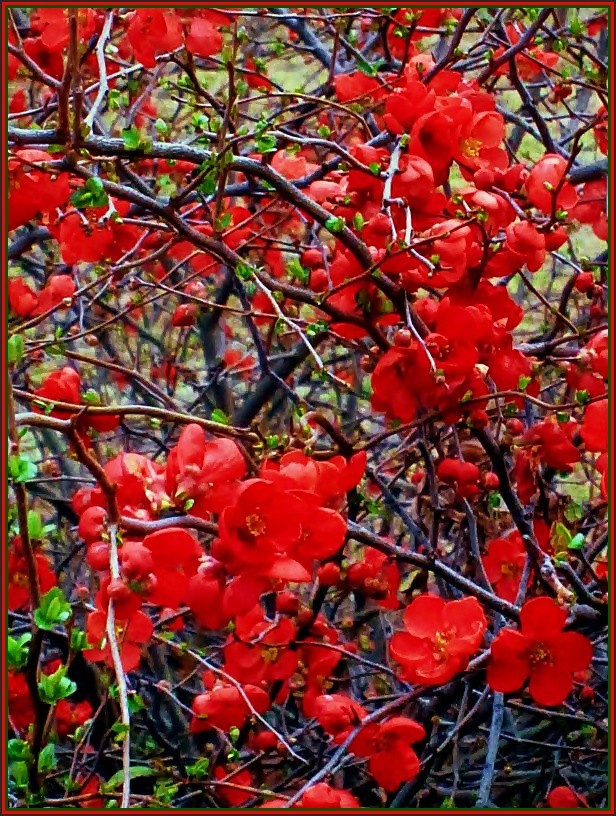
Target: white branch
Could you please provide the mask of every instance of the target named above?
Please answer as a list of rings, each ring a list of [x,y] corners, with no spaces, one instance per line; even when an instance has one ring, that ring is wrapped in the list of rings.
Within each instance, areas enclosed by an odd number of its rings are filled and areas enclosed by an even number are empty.
[[[128,809],[130,805],[130,712],[128,702],[128,690],[115,628],[115,616],[113,599],[109,599],[106,624],[106,632],[110,647],[111,655],[118,688],[119,699],[121,714],[121,722],[124,727],[122,759],[123,777],[121,808]],[[117,543],[117,524],[111,524],[109,529],[110,533],[109,562],[111,580],[120,579],[120,568]]]
[[[91,129],[95,118],[99,110],[109,89],[105,58],[105,48],[111,33],[111,28],[114,16],[114,11],[110,11],[106,13],[104,24],[95,49],[99,71],[99,85],[96,97],[89,112],[83,122]]]

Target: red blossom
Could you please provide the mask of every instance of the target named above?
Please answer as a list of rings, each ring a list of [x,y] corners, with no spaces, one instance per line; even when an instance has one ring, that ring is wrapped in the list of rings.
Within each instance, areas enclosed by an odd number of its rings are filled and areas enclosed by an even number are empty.
[[[539,706],[556,706],[562,704],[573,689],[573,674],[587,669],[592,659],[592,644],[585,636],[576,632],[563,631],[567,618],[567,610],[548,597],[539,597],[526,602],[520,612],[520,631],[508,628],[501,630],[491,645],[491,656],[487,677],[489,685],[496,691],[507,693],[519,691],[529,679],[529,692]]]
[[[469,597],[459,601],[446,601],[434,595],[425,594],[418,597],[408,606],[403,615],[405,631],[394,635],[390,645],[392,657],[402,666],[402,676],[410,682],[426,685],[436,685],[447,682],[467,667],[469,659],[479,648],[486,630],[487,622],[480,604],[475,598]]]

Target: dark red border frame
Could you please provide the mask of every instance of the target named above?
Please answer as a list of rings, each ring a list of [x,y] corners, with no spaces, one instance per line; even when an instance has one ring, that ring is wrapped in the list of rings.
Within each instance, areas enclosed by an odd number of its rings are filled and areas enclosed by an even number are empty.
[[[6,390],[8,371],[6,358],[7,294],[8,263],[6,237],[7,199],[8,195],[5,183],[7,168],[7,125],[8,101],[5,75],[7,55],[3,48],[1,68],[2,84],[1,102],[2,120],[2,270],[0,285],[2,295],[0,303],[3,331],[1,346],[2,368],[2,390],[1,409],[5,434],[1,454],[2,488],[1,499],[3,531],[7,508],[7,434]],[[194,0],[174,3],[169,0],[133,0],[128,7],[206,6],[239,8],[264,7],[306,8],[307,4],[294,0],[278,5],[257,0],[249,5],[235,0],[224,0],[220,3]],[[579,8],[605,8],[608,13],[608,37],[613,42],[616,0],[609,2],[570,2],[566,0],[555,0],[549,5]],[[614,185],[614,110],[608,110],[608,191],[613,203],[616,199]],[[608,502],[610,509],[614,506],[614,417],[612,413],[608,431],[609,449]],[[39,1],[36,5],[63,7],[73,6],[110,7],[127,5],[116,1],[91,0],[87,3],[71,0],[63,3]],[[1,562],[3,633],[1,651],[3,659],[5,654],[6,589],[7,583],[6,553],[3,546]],[[2,779],[0,787],[2,795],[2,813],[8,800],[6,772],[6,734],[3,727],[1,739]],[[614,813],[614,772],[609,777],[610,804],[605,809],[567,810],[554,811],[560,813]],[[0,0],[2,11],[2,43],[7,41],[7,9],[28,4],[12,0]],[[10,813],[49,814],[64,814],[66,809],[12,808]],[[483,0],[481,5],[514,7],[542,6],[546,4],[536,2],[503,4],[489,0]],[[608,262],[614,261],[609,249],[615,245],[614,216],[609,219]],[[465,7],[466,3],[423,1],[416,8],[436,6]],[[344,5],[354,7],[375,7],[392,5],[384,2],[363,3],[356,0],[345,0]],[[614,712],[612,706],[609,717],[610,737],[610,755],[614,761]],[[132,812],[173,814],[174,809],[130,808]],[[2,670],[2,712],[7,711],[6,671]],[[391,813],[433,813],[437,809],[393,809]],[[315,809],[301,809],[307,814],[335,813],[339,810]],[[614,354],[613,337],[610,332],[609,360],[614,368]],[[614,589],[614,572],[610,561],[609,579],[610,595]],[[609,639],[611,661],[615,659],[613,634],[610,630]],[[609,289],[609,307],[613,312],[614,300],[614,286]],[[515,809],[518,814],[534,814],[537,809]],[[610,703],[614,700],[613,673],[610,677]],[[494,814],[503,813],[503,809],[481,809],[483,813]],[[93,809],[85,811],[94,814],[107,814],[109,809]],[[336,2],[316,2],[313,6],[338,6]],[[476,814],[477,809],[456,809],[457,813]],[[215,813],[216,809],[196,809],[188,812]],[[610,80],[613,89],[615,68],[610,64]],[[224,809],[233,814],[245,813],[245,809]],[[279,813],[276,809],[257,808],[266,813]],[[361,812],[378,814],[381,809],[366,809]],[[607,392],[612,403],[611,389]],[[349,814],[353,810],[342,810]],[[403,7],[407,4],[394,4]]]

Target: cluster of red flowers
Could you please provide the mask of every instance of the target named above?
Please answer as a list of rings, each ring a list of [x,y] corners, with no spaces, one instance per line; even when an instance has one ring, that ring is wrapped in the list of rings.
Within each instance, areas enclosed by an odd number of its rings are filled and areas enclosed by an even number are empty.
[[[170,398],[190,366],[184,364],[207,309],[225,311],[219,323],[226,346],[209,373],[239,374],[241,389],[296,332],[320,369],[325,365],[308,339],[322,332],[335,347],[357,355],[357,371],[343,361],[335,376],[398,433],[400,422],[417,427],[425,440],[425,470],[417,466],[409,436],[382,469],[410,489],[422,527],[421,502],[436,495],[441,503],[430,548],[416,539],[407,551],[393,541],[402,528],[385,513],[378,542],[353,528],[386,493],[369,469],[365,496],[357,491],[367,474],[367,450],[377,451],[386,434],[344,456],[315,453],[309,427],[266,438],[263,421],[254,451],[243,444],[244,430],[230,427],[214,439],[197,420],[185,425],[164,457],[104,448],[124,412],[110,403],[110,391],[88,389],[83,354],[42,373],[18,370],[39,425],[43,416],[62,419],[70,450],[100,478],[71,496],[89,577],[71,596],[95,601],[85,612],[85,660],[117,669],[116,640],[124,672],[136,672],[153,641],[188,652],[177,636],[192,626],[214,640],[216,657],[190,651],[208,669],[195,676],[187,707],[192,736],[220,732],[256,753],[287,755],[289,747],[265,717],[275,704],[301,715],[332,750],[344,744],[360,768],[388,795],[418,777],[425,729],[401,708],[380,717],[370,706],[376,681],[360,703],[344,686],[360,628],[346,610],[387,611],[397,631],[383,639],[384,662],[394,684],[431,689],[476,670],[494,693],[525,695],[542,708],[584,698],[594,640],[574,630],[551,556],[562,557],[554,542],[568,499],[551,490],[552,479],[588,468],[600,499],[608,500],[608,338],[601,262],[569,261],[559,315],[534,285],[579,224],[600,241],[608,241],[607,178],[575,183],[578,141],[544,139],[546,152],[531,164],[514,155],[507,113],[479,68],[454,70],[457,53],[439,61],[421,41],[461,20],[463,9],[390,9],[378,36],[388,60],[328,78],[332,104],[318,105],[297,128],[315,128],[321,138],[300,139],[256,116],[239,125],[251,93],[273,88],[255,51],[240,53],[247,33],[237,25],[237,9],[139,8],[113,12],[78,9],[81,87],[90,81],[102,90],[94,108],[130,111],[130,127],[110,123],[108,136],[83,125],[76,150],[65,158],[64,107],[71,36],[66,9],[30,9],[26,37],[10,30],[9,80],[29,74],[41,91],[11,97],[10,112],[37,126],[28,107],[58,112],[58,144],[17,134],[8,162],[9,231],[37,222],[50,251],[39,273],[21,270],[8,283],[10,317],[18,333],[56,318],[56,354],[66,339],[87,341],[83,318],[63,332],[91,287],[100,286],[88,307],[96,318],[117,297],[121,317],[141,318],[154,301],[178,346],[149,360],[151,379],[166,381]],[[556,47],[530,35],[524,50],[499,60],[532,32],[519,20],[503,20],[486,63],[495,84],[505,74],[518,84],[550,77],[544,104],[561,105],[575,90]],[[41,598],[59,582],[36,534],[24,541],[12,527],[9,545],[9,610],[32,613],[32,570]],[[220,801],[233,808],[261,795],[265,807],[288,807],[288,798],[260,791],[261,778],[229,756],[216,758],[210,777]],[[159,66],[183,76],[174,91],[201,98],[182,125],[196,138],[169,152],[178,125],[157,118]],[[10,728],[24,738],[36,717],[31,678],[18,662],[8,675]],[[445,504],[477,514],[475,557],[455,562],[441,520]],[[202,70],[229,67],[235,99],[223,121],[201,114]],[[55,740],[66,741],[95,714],[90,703],[73,694],[53,704],[47,727]],[[552,335],[517,346],[527,315],[508,284],[519,278],[555,321]],[[300,808],[359,808],[359,798],[330,778],[302,788],[291,804]],[[418,590],[402,565],[415,562],[439,576],[438,567],[457,571],[450,596],[440,597],[431,578]],[[532,523],[535,541],[502,523],[501,497],[514,517],[512,489]],[[586,806],[585,796],[561,784],[546,795],[550,808]],[[601,106],[583,130],[607,154],[607,111]],[[598,606],[602,578],[595,559],[576,588]],[[369,143],[366,128],[347,124],[354,105],[370,100],[369,126],[382,135]],[[356,21],[359,49],[375,36],[375,10],[365,9]],[[211,299],[230,270],[241,309]],[[240,316],[263,343],[255,357],[231,326]],[[500,464],[485,443],[474,460],[462,447],[491,427]],[[97,776],[72,780],[83,796],[98,793]],[[230,137],[231,122],[242,151],[209,150]],[[566,398],[550,400],[546,371],[556,377]],[[61,666],[43,653],[37,670],[42,677]],[[131,372],[113,363],[115,385],[129,384]],[[336,26],[335,53],[355,53]],[[582,302],[585,325],[574,326],[567,312]],[[111,183],[112,152],[128,183]],[[40,362],[48,344],[23,352]],[[167,297],[144,298],[147,288],[160,287]],[[322,612],[323,598],[332,599],[335,616]],[[258,196],[228,193],[231,189],[257,189]],[[483,580],[473,596],[470,571]],[[559,332],[566,325],[576,331],[563,342]],[[503,626],[498,610],[520,625]],[[109,48],[97,48],[105,26]],[[339,151],[332,139],[346,133]]]

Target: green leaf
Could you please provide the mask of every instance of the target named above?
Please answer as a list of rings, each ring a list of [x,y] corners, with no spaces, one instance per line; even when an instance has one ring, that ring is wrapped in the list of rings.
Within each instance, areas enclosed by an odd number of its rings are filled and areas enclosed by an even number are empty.
[[[35,478],[37,474],[37,468],[28,455],[22,454],[10,456],[8,460],[8,468],[11,479],[16,482],[22,482],[29,481]]]
[[[194,779],[200,779],[206,776],[209,769],[210,761],[207,757],[202,757],[195,763],[187,766],[186,769],[189,776]]]
[[[557,522],[552,529],[551,542],[555,554],[562,555],[569,547],[572,541],[572,537],[570,532],[562,523]]]
[[[519,379],[518,385],[518,389],[524,392],[530,383],[532,378],[527,376],[526,376],[521,375]]]
[[[17,638],[9,636],[7,642],[7,656],[9,668],[16,669],[21,669],[26,665],[29,651],[29,645],[32,635],[28,632]]]
[[[574,501],[571,501],[564,511],[565,518],[570,522],[574,522],[580,520],[584,515],[584,506]]]
[[[129,775],[131,780],[136,778],[154,776],[158,773],[156,769],[146,766],[134,766],[130,768]],[[122,769],[111,776],[109,780],[103,785],[101,785],[101,792],[108,792],[120,786],[124,780],[124,773]]]
[[[85,391],[82,396],[83,402],[89,405],[100,405],[101,403],[99,394],[95,390],[90,388]]]
[[[66,676],[67,667],[63,665],[54,673],[50,675],[42,675],[38,685],[39,694],[41,701],[50,705],[60,700],[70,696],[77,690],[77,684]]]
[[[214,422],[225,425],[230,425],[230,420],[226,413],[220,409],[217,408],[212,411],[211,418]]]
[[[571,540],[568,545],[568,550],[583,550],[585,543],[585,536],[581,533],[577,533]]]
[[[337,233],[342,232],[346,225],[344,218],[340,217],[330,216],[326,221],[324,226],[328,230],[333,233]]]
[[[356,63],[357,67],[360,71],[368,76],[373,77],[377,75],[380,67],[385,61],[382,59],[377,60],[376,62],[371,64],[362,58],[358,56]]]
[[[104,188],[102,180],[97,177],[88,178],[84,186],[74,192],[69,201],[76,207],[82,209],[90,207],[100,207],[107,206],[108,202],[108,196]]]
[[[87,648],[88,644],[87,633],[77,628],[72,628],[70,634],[70,646],[71,650],[76,651],[81,651]]]
[[[141,143],[141,137],[139,131],[135,125],[133,125],[129,128],[123,129],[121,133],[124,145],[127,150],[135,150],[139,148]]]
[[[310,271],[303,266],[297,257],[293,257],[286,267],[287,273],[292,281],[299,281],[303,283],[308,283],[310,276]]]
[[[276,137],[272,135],[263,135],[256,139],[256,144],[257,152],[264,154],[270,153],[276,151],[277,147]]]
[[[9,761],[14,761],[31,762],[33,758],[29,744],[25,740],[17,739],[10,739],[7,744],[7,756]]]
[[[21,335],[13,335],[8,339],[7,346],[7,356],[9,365],[14,365],[20,362],[23,356],[25,348],[25,341]]]
[[[159,118],[155,121],[154,126],[157,132],[161,135],[167,135],[170,129],[168,124],[163,119]]]
[[[57,758],[55,754],[55,744],[51,743],[43,748],[39,756],[38,763],[38,769],[40,773],[50,773],[57,765]]]
[[[19,790],[28,790],[29,774],[28,765],[24,762],[19,761],[10,763],[9,768],[9,776],[13,786]]]
[[[62,625],[68,621],[72,615],[72,610],[62,590],[58,587],[54,587],[41,597],[40,606],[34,613],[34,620],[37,626],[41,629],[49,631],[53,629],[55,625]]]
[[[38,541],[42,540],[44,537],[44,528],[40,514],[36,511],[30,510],[27,514],[27,527],[29,536],[31,540]]]

